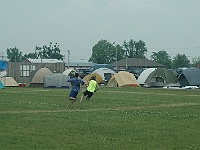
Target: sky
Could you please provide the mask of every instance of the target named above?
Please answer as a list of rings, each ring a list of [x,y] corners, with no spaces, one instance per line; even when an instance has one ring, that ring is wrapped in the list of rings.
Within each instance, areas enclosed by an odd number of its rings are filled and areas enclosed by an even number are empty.
[[[69,58],[71,62],[87,62],[92,54],[92,47],[102,39],[110,42],[122,45],[124,41],[129,41],[132,39],[136,41],[141,40],[145,42],[147,50],[147,56],[149,59],[153,52],[157,52],[164,49],[172,58],[179,54],[185,54],[188,58],[190,60],[195,57],[200,57],[200,0],[0,0],[0,55],[6,55],[6,48],[12,48],[17,47],[21,51],[23,55],[34,52],[36,46],[41,47],[50,43],[58,43],[62,54],[66,56],[67,61],[68,50],[70,50]]]

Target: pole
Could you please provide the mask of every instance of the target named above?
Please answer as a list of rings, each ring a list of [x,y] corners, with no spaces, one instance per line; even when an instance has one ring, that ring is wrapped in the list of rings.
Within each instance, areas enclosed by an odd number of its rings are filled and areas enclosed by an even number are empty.
[[[147,68],[147,52],[146,53],[145,64],[146,70]]]
[[[68,70],[69,68],[69,60],[70,54],[70,50],[68,50]]]
[[[117,69],[117,47],[116,49],[116,71]]]

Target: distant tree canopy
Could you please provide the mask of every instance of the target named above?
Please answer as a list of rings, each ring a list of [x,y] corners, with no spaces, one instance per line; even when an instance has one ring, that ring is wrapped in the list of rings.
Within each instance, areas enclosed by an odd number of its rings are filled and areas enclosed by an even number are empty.
[[[117,60],[120,60],[124,58],[142,58],[146,57],[144,55],[147,51],[146,46],[145,48],[145,43],[142,41],[141,40],[137,42],[131,39],[129,42],[124,41],[124,43],[121,47],[119,44],[111,43],[106,40],[102,40],[93,46],[92,51],[92,55],[89,61],[93,61],[92,62],[101,64],[102,63],[106,64],[111,63]]]
[[[35,51],[35,52],[27,54],[26,53],[23,57],[22,55],[22,51],[21,53],[15,46],[15,48],[11,48],[7,49],[7,58],[10,60],[8,61],[15,62],[21,62],[28,58],[35,59],[41,58],[44,59],[54,59],[63,60],[64,56],[65,55],[60,54],[60,51],[59,46],[56,42],[54,45],[50,42],[49,46],[43,45],[45,46],[41,47],[36,46]]]
[[[198,57],[196,57],[192,58],[191,66],[194,67],[198,66],[196,65],[200,63],[200,56]]]
[[[10,48],[6,50],[7,54],[7,57],[10,62],[21,62],[22,60],[22,52],[19,51],[18,48],[14,47],[15,48]]]
[[[172,63],[172,67],[175,68],[180,68],[187,67],[185,68],[190,67],[190,61],[186,56],[185,54],[178,54],[173,58]]]
[[[164,65],[167,67],[165,68],[171,68],[171,59],[169,55],[165,50],[162,50],[158,52],[156,53],[157,52],[152,52],[154,53],[150,56],[153,61]]]
[[[58,44],[56,42],[53,46],[51,42],[50,42],[49,46],[43,45],[45,46],[41,47],[36,46],[35,50],[35,54],[31,53],[28,56],[34,57],[37,56],[36,58],[49,59],[54,59],[63,60],[64,56],[65,55],[60,54],[60,49]]]
[[[144,42],[141,40],[140,40],[137,42],[131,39],[129,42],[124,41],[123,47],[124,47],[126,55],[126,57],[131,58],[145,58],[145,53],[147,52],[147,48],[145,46],[145,42]]]

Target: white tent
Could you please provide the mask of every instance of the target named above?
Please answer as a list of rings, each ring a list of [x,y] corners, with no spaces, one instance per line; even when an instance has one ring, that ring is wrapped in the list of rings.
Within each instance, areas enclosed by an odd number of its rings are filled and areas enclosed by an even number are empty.
[[[2,81],[3,86],[4,86],[7,87],[5,86],[10,87],[17,87],[18,85],[18,83],[11,77],[3,77],[1,78],[0,79],[1,83]]]
[[[147,78],[156,68],[148,68],[144,70],[140,75],[137,80],[137,81],[140,85],[144,85],[144,83]]]
[[[92,74],[96,73],[101,76],[104,81],[109,81],[114,73],[116,73],[114,71],[108,68],[101,68],[97,69],[90,74]]]

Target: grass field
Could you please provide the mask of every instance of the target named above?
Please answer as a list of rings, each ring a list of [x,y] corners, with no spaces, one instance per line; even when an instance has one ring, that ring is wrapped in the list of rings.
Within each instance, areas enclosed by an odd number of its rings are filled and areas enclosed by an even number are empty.
[[[112,88],[100,87],[100,90],[92,97],[90,101],[76,102],[72,108],[68,108],[69,104],[67,97],[70,91],[65,89],[22,88],[10,88],[0,89],[0,150],[29,150],[33,149],[44,150],[118,150],[200,150],[200,90],[190,89],[179,90],[171,89],[158,89],[132,88],[128,87],[120,88]],[[78,100],[85,89],[86,88],[82,88],[78,96]]]

